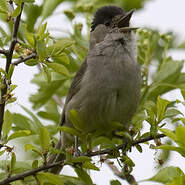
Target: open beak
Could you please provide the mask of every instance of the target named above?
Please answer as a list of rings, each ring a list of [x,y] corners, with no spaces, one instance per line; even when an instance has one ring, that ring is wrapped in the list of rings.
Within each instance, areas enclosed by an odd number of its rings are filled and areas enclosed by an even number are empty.
[[[130,10],[130,11],[125,14],[127,15],[122,16],[117,24],[118,28],[129,27],[129,23],[132,15],[135,10],[136,9],[134,9]]]
[[[125,32],[135,30],[139,28],[129,27],[129,23],[133,13],[135,10],[136,9],[133,9],[131,10],[130,11],[125,14],[127,15],[122,16],[117,24],[117,27],[120,28],[121,32]]]

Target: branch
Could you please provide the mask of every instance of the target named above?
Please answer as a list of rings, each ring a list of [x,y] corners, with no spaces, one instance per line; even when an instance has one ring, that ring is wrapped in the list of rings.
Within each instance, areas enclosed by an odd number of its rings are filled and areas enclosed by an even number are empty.
[[[16,65],[17,65],[26,61],[30,59],[36,58],[37,56],[37,54],[35,53],[33,53],[23,58],[21,58],[11,64]]]
[[[118,145],[115,149],[106,149],[98,151],[93,152],[89,152],[85,154],[85,155],[90,157],[98,155],[110,154],[111,153],[115,150],[117,150],[124,149],[125,145],[126,144],[120,144],[122,145]],[[131,146],[135,146],[135,145],[149,141],[155,139],[166,137],[167,136],[163,134],[159,134],[155,136],[150,136],[137,140],[132,142]]]
[[[17,41],[17,37],[18,31],[19,26],[22,12],[24,4],[23,2],[21,5],[21,11],[19,15],[14,19],[13,30],[12,39],[10,45],[9,50],[5,51],[7,52],[6,55],[6,65],[5,70],[8,75],[9,68],[12,60],[12,58],[13,52]],[[1,133],[4,120],[4,116],[5,102],[5,96],[7,92],[7,87],[6,78],[5,76],[3,83],[4,87],[2,88],[1,89],[0,109],[0,139],[1,137]]]
[[[44,165],[39,167],[23,173],[21,173],[17,175],[10,177],[7,178],[2,181],[0,181],[0,185],[7,185],[12,182],[18,180],[22,180],[26,177],[34,175],[37,175],[35,174],[41,171],[44,171],[57,166],[63,166],[64,164],[60,162],[57,162],[52,164]]]
[[[119,171],[117,167],[116,166],[112,164],[110,160],[106,159],[105,162],[113,172],[115,176],[116,176],[122,179],[127,181],[129,184],[134,185],[138,185],[133,175],[129,174],[126,174],[125,176],[124,172]]]
[[[0,49],[0,54],[2,54],[6,56],[7,56],[7,52],[8,54],[7,50],[3,49]]]
[[[7,185],[12,182],[17,180],[21,180],[28,176],[34,175],[39,172],[54,168],[55,167],[57,167],[62,168],[64,165],[64,158],[60,157],[61,160],[57,162],[52,163],[45,165],[42,166],[20,174],[10,177],[7,178],[2,181],[0,181],[0,185]],[[119,176],[120,178],[125,179],[128,183],[132,184],[137,185],[137,184],[134,177],[132,175],[128,174],[129,175],[124,175],[123,173],[119,172],[119,171],[115,166],[109,165],[110,168],[114,171],[115,175]],[[165,135],[163,134],[159,134],[154,137],[155,136],[151,136],[138,140],[137,140],[132,143],[132,147],[133,146],[137,144],[152,140],[153,139],[165,137]],[[106,149],[100,151],[84,154],[84,156],[88,156],[91,157],[97,155],[109,154],[110,153],[114,151],[116,149]],[[123,145],[119,145],[119,146],[115,148],[118,149],[123,149]]]

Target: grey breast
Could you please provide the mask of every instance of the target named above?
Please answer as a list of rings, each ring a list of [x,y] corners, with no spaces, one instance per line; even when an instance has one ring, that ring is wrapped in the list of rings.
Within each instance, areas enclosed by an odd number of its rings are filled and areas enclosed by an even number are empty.
[[[137,108],[139,102],[140,90],[140,70],[136,58],[136,53],[133,44],[133,40],[131,35],[124,35],[121,33],[114,33],[114,32],[106,35],[103,41],[96,44],[89,52],[87,58],[87,67],[82,79],[80,83],[80,89],[71,100],[68,104],[67,110],[76,109],[79,113],[80,118],[81,118],[85,124],[86,122],[84,130],[87,131],[92,131],[98,128],[106,128],[109,123],[113,121],[117,121],[123,123],[126,129],[130,120],[132,116],[135,112]]]

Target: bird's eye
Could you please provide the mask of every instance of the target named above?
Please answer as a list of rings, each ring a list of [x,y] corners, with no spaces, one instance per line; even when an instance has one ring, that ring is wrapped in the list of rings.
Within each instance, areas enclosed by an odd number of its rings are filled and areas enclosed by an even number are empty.
[[[105,21],[105,26],[110,26],[110,22],[108,20],[106,23]]]

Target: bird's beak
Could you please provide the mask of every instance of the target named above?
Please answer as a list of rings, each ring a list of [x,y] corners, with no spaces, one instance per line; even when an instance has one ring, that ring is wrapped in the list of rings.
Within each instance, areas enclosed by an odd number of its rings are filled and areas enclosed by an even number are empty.
[[[127,15],[122,16],[117,24],[118,28],[129,27],[129,23],[132,15],[135,10],[136,9],[134,9],[130,10],[130,11],[125,14]]]

